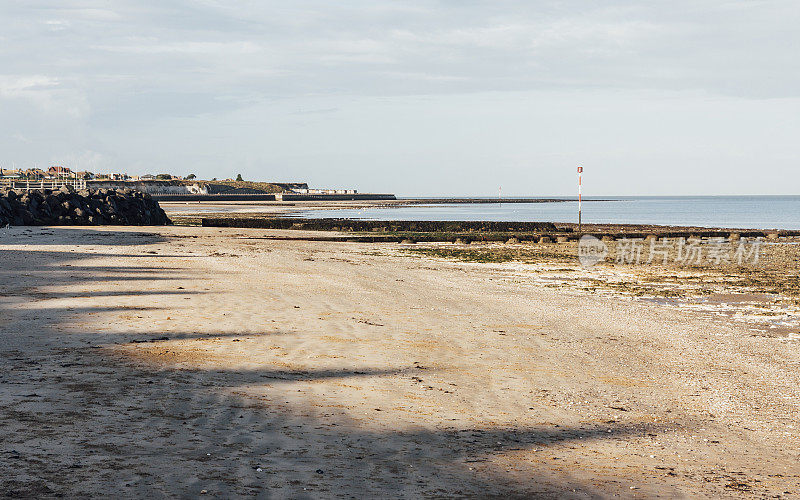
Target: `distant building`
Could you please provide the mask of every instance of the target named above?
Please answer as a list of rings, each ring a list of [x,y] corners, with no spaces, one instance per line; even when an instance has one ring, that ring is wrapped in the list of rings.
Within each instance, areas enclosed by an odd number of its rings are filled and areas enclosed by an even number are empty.
[[[66,177],[68,178],[76,176],[69,168],[58,165],[56,166],[51,166],[48,170],[48,174],[53,177],[59,177],[63,178]]]
[[[297,194],[357,194],[357,190],[351,189],[318,189],[298,188],[294,188],[290,191]]]
[[[0,168],[0,177],[4,178],[8,178],[15,179],[22,177],[23,171],[19,169],[4,169]]]
[[[139,177],[140,180],[155,180],[155,176],[151,174],[146,174]]]
[[[95,179],[123,181],[130,178],[126,173],[103,173],[99,174],[95,174]]]
[[[30,168],[32,169],[28,169],[25,173],[25,176],[29,178],[44,178],[48,177],[48,173],[38,168]]]

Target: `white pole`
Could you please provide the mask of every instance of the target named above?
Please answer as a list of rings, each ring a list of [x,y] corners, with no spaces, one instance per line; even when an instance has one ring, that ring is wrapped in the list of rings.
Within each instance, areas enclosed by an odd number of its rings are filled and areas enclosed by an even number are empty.
[[[578,170],[578,231],[580,235],[582,228],[582,177],[583,167],[579,165]]]

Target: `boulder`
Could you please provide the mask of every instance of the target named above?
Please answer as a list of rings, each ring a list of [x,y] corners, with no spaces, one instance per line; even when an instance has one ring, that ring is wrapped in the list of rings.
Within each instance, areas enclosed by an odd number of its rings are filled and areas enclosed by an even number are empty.
[[[139,225],[165,225],[172,224],[157,202],[142,193],[128,189],[118,191],[112,190],[91,191],[87,189],[77,192],[68,185],[56,191],[38,190],[18,192],[11,190],[0,190],[0,226],[10,225],[93,225],[106,224]]]

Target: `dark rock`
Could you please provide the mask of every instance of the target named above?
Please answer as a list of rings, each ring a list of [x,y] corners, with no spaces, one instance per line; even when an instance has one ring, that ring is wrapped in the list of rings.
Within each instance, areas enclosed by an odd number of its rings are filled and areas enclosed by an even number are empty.
[[[97,191],[83,190],[76,192],[71,188],[66,186],[56,191],[35,190],[18,193],[12,190],[0,190],[0,226],[10,225],[87,225],[110,224],[135,225],[165,225],[172,224],[157,202],[139,192],[128,189],[118,191],[114,190],[101,190]]]

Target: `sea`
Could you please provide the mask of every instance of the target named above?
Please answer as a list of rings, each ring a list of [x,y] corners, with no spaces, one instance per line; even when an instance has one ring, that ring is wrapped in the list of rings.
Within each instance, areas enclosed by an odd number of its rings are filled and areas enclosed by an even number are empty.
[[[588,223],[644,224],[749,229],[777,229],[800,230],[800,195],[785,196],[670,196],[648,197],[605,197],[601,200],[589,198],[583,200],[582,221]],[[374,220],[449,220],[577,222],[578,201],[566,201],[546,203],[505,203],[499,202],[474,204],[464,203],[420,205],[379,208],[375,207],[358,209],[313,210],[294,212],[294,216],[312,218],[344,218]]]

